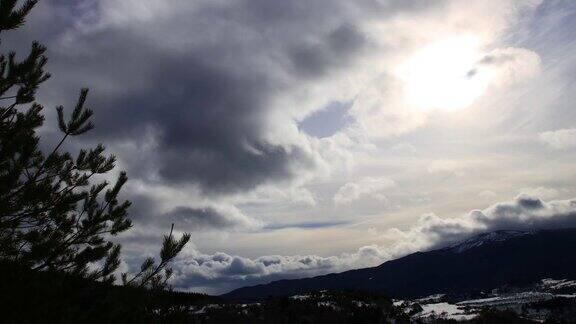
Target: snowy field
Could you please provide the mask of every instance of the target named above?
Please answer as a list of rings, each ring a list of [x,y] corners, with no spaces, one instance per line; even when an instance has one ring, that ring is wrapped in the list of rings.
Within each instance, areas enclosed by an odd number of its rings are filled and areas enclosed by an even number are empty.
[[[445,294],[438,294],[414,300],[394,300],[394,306],[402,308],[405,313],[410,315],[415,319],[422,319],[438,317],[460,321],[470,320],[477,316],[482,309],[488,308],[498,310],[509,310],[536,320],[540,320],[550,314],[550,310],[544,308],[532,309],[530,305],[560,299],[576,299],[576,281],[562,279],[558,280],[554,279],[543,279],[539,284],[523,289],[517,289],[513,292],[500,292],[496,291],[487,297],[455,301],[453,298],[450,302]]]

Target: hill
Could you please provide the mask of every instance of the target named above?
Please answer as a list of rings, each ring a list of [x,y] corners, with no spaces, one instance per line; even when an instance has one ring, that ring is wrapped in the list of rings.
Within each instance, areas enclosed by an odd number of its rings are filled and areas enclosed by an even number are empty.
[[[394,298],[414,298],[439,293],[465,293],[491,289],[509,285],[518,286],[532,283],[545,278],[555,278],[576,279],[576,229],[560,229],[558,230],[543,230],[531,232],[509,231],[500,231],[482,234],[455,245],[426,252],[417,252],[395,260],[388,261],[376,267],[355,270],[302,279],[276,281],[266,284],[237,289],[221,296],[233,299],[259,299],[271,296],[286,296],[327,289],[332,290],[349,289],[383,293]]]

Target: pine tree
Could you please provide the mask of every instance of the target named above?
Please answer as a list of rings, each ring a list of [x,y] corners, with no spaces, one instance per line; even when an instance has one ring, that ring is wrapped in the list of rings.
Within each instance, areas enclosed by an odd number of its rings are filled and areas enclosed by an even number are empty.
[[[58,125],[62,135],[57,145],[49,152],[44,152],[39,148],[40,138],[36,131],[44,122],[43,107],[35,101],[36,90],[51,76],[43,70],[47,62],[45,47],[34,41],[28,55],[19,62],[14,52],[0,56],[0,260],[19,263],[36,270],[46,270],[70,273],[90,279],[111,283],[115,281],[114,273],[120,265],[120,246],[109,239],[131,228],[132,224],[128,216],[129,201],[119,201],[119,193],[128,179],[125,172],[120,173],[115,183],[111,184],[105,181],[95,182],[94,179],[113,170],[116,159],[113,155],[105,155],[105,148],[101,145],[88,149],[82,149],[75,156],[61,150],[66,141],[90,131],[94,126],[91,121],[93,113],[86,105],[88,90],[82,88],[77,102],[67,118],[64,107],[57,107]],[[178,241],[172,234],[173,227],[169,235],[165,236],[158,265],[150,258],[145,260],[139,272],[131,278],[126,274],[121,275],[125,285],[163,289],[172,272],[168,265],[190,240],[190,234],[184,234]],[[17,0],[0,0],[0,34],[21,27],[38,0],[29,0],[20,5]]]

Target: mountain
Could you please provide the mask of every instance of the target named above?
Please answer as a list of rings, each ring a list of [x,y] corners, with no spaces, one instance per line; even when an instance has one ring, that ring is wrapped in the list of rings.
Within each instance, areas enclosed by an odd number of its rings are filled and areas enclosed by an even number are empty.
[[[261,285],[239,288],[222,296],[226,298],[239,299],[256,299],[274,296],[294,295],[317,290],[336,290],[351,289],[384,293],[393,298],[412,298],[441,293],[463,293],[487,290],[504,286],[518,286],[528,284],[547,278],[576,279],[576,229],[560,229],[527,232],[517,231],[499,231],[482,234],[471,238],[458,244],[435,250],[424,252],[417,252],[398,259],[386,262],[376,267],[355,270],[303,279],[281,280]]]
[[[448,247],[444,249],[449,250],[456,253],[460,253],[470,249],[478,247],[487,243],[496,242],[502,242],[516,237],[533,234],[533,232],[521,231],[505,230],[501,230],[492,232],[479,234],[468,239]]]

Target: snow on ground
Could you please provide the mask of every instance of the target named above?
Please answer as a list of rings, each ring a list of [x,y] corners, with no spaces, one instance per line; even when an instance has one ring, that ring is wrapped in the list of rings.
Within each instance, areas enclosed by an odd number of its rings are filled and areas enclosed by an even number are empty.
[[[393,306],[397,306],[396,307],[400,306],[404,303],[406,302],[403,300],[393,300]]]
[[[320,301],[316,304],[320,307],[324,307],[331,308],[337,311],[338,307],[335,303],[336,302],[330,301]]]
[[[368,303],[363,301],[353,300],[352,303],[353,304],[357,307],[368,307],[373,305],[372,303]]]
[[[434,294],[436,295],[431,295],[423,298],[417,299],[417,302],[422,303],[426,303],[437,302],[441,300],[445,295],[446,294]]]
[[[460,306],[443,302],[441,303],[437,303],[422,305],[423,311],[416,316],[420,318],[424,318],[436,315],[437,316],[442,316],[448,319],[453,319],[458,321],[469,320],[474,318],[478,315],[474,313],[467,314],[465,308]]]
[[[546,301],[561,297],[564,298],[576,298],[576,294],[570,292],[563,294],[553,293],[555,291],[576,286],[576,281],[564,280],[544,279],[540,284],[534,287],[537,291],[532,290],[496,295],[490,297],[466,300],[455,303],[440,302],[444,296],[440,295],[434,295],[412,301],[395,300],[393,305],[403,308],[407,314],[412,308],[410,306],[419,304],[423,309],[413,317],[423,319],[433,316],[440,316],[459,321],[473,319],[481,309],[490,308],[501,310],[510,310],[520,314],[525,312],[524,306],[537,302]],[[543,318],[541,315],[547,312],[546,310],[542,311],[537,310],[530,313],[534,319]]]
[[[546,301],[558,297],[565,297],[570,298],[575,295],[559,295],[550,293],[542,292],[529,291],[509,295],[480,299],[463,301],[456,304],[463,306],[480,307],[489,306],[494,307],[502,307],[518,305],[541,301]]]
[[[312,296],[310,295],[294,295],[289,297],[290,299],[299,300],[306,300],[312,298]]]
[[[564,279],[557,280],[548,278],[550,279],[542,279],[541,284],[542,288],[552,290],[558,290],[566,288],[576,288],[576,281]]]
[[[468,250],[478,247],[490,242],[502,242],[512,238],[531,234],[532,232],[520,231],[502,230],[504,231],[499,231],[481,234],[468,239],[462,242],[457,243],[447,248],[457,253],[461,253]]]

